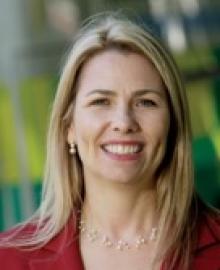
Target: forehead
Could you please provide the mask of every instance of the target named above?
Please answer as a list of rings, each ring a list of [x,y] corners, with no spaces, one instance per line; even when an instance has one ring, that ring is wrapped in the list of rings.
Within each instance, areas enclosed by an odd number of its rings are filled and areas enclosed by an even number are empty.
[[[149,88],[164,91],[164,85],[160,75],[150,60],[146,57],[136,52],[124,51],[113,49],[109,49],[111,50],[102,51],[92,56],[85,62],[80,71],[78,79],[78,91],[85,94],[92,90],[97,89],[106,89],[119,91],[126,90],[128,91]]]

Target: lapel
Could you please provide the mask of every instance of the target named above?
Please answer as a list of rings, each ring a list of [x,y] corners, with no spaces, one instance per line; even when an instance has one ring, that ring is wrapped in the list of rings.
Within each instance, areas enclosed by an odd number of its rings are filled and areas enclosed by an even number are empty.
[[[220,249],[220,221],[219,217],[207,214],[208,215],[203,215],[198,224],[198,237],[197,241],[196,246],[193,251],[192,266],[193,267],[189,269],[198,270],[216,269],[220,270],[220,255],[219,257]],[[163,262],[160,270],[164,270],[167,269],[166,263],[170,264],[169,263],[169,259]],[[181,270],[179,266],[179,260],[177,260],[174,269],[177,270]],[[212,247],[216,247],[216,251],[214,253]]]
[[[219,217],[211,215],[207,215],[204,217],[204,221],[200,224],[200,229],[198,243],[195,252],[198,253],[203,250],[216,245],[220,245],[220,221]]]
[[[75,225],[74,221],[71,217],[64,229],[53,239],[47,244],[36,252],[35,256],[29,260],[29,269],[32,270],[84,270],[82,260],[79,249],[79,242],[76,230],[74,230]]]

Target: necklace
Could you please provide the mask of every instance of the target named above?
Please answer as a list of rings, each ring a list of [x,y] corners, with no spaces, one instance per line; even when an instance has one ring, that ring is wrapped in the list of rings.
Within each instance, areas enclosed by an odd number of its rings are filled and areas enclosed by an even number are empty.
[[[143,247],[148,244],[148,243],[156,240],[157,238],[157,234],[158,230],[156,227],[152,227],[150,232],[148,236],[142,235],[138,235],[135,240],[131,243],[122,239],[120,239],[116,241],[114,241],[107,236],[107,235],[103,234],[98,230],[96,228],[90,227],[87,225],[85,221],[81,219],[79,223],[79,229],[80,233],[84,236],[91,242],[98,242],[103,246],[107,248],[112,248],[117,250],[122,251],[133,249],[139,249]]]

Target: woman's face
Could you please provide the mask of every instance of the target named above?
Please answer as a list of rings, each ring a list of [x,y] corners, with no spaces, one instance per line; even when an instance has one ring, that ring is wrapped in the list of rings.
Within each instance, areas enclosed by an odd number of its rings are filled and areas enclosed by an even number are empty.
[[[108,50],[97,54],[89,59],[84,65],[79,76],[73,121],[68,134],[68,141],[76,143],[79,155],[83,165],[84,175],[86,181],[92,181],[92,179],[99,179],[103,181],[109,181],[123,183],[143,182],[152,177],[153,174],[160,163],[164,155],[169,128],[170,121],[168,104],[165,90],[160,75],[148,59],[141,55],[131,52],[122,52],[115,50]]]

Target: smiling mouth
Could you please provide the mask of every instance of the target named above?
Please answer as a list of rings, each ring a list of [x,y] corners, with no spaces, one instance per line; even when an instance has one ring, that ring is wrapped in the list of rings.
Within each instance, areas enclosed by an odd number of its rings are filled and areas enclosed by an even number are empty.
[[[102,148],[105,152],[118,155],[133,155],[141,152],[143,148],[143,144],[110,144],[109,144],[102,145]]]

